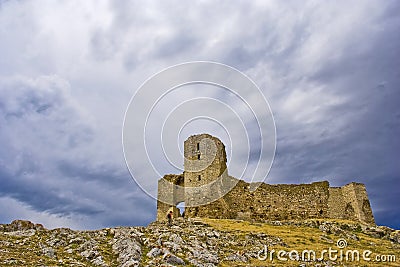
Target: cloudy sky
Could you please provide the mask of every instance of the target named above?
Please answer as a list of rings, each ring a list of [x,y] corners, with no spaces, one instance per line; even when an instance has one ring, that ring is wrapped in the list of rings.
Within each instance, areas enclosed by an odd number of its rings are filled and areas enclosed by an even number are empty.
[[[125,112],[132,97],[147,79],[167,67],[189,61],[211,61],[229,65],[244,73],[257,84],[270,105],[276,123],[276,155],[266,183],[305,183],[327,179],[334,186],[341,186],[352,181],[365,182],[377,224],[400,228],[400,164],[399,160],[400,112],[400,1],[251,1],[201,1],[189,3],[169,1],[0,1],[0,223],[8,223],[15,219],[27,219],[50,227],[71,227],[77,229],[90,229],[123,225],[145,225],[155,219],[156,203],[132,178],[125,162],[121,136]],[[149,156],[138,154],[134,174],[154,185],[157,180],[145,166],[149,158],[159,173],[179,172],[179,161],[174,167],[160,148],[162,144],[171,149],[178,148],[188,135],[207,131],[220,137],[227,145],[231,175],[240,176],[239,163],[249,160],[249,165],[255,165],[257,150],[257,126],[237,97],[213,85],[191,85],[177,90],[162,98],[152,114],[136,113],[137,118],[149,118],[146,142],[149,146]],[[198,119],[189,122],[183,107],[192,103],[197,111],[204,107],[203,100],[207,100],[207,110],[217,118],[204,120],[201,112],[193,113]],[[244,90],[240,97],[253,100],[258,97],[254,90]],[[164,122],[180,122],[181,131],[162,127]],[[243,124],[233,121],[233,114],[243,114]],[[143,126],[138,128],[132,139],[143,136]],[[248,142],[241,139],[239,132],[247,134]],[[165,135],[168,145],[159,138]],[[141,97],[146,100],[146,91]]]

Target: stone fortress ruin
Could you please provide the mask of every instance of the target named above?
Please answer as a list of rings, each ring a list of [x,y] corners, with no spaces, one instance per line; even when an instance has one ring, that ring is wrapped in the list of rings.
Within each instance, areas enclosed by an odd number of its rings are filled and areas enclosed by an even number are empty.
[[[369,224],[375,224],[366,189],[364,184],[352,182],[341,187],[330,187],[328,181],[315,182],[310,184],[274,184],[258,183],[257,190],[250,190],[251,184],[233,177],[229,176],[226,163],[227,159],[224,145],[219,139],[208,134],[192,135],[184,143],[184,172],[178,175],[172,174],[166,175],[158,181],[157,220],[165,220],[168,212],[172,210],[175,217],[183,216],[177,207],[179,203],[185,202],[185,207],[184,217],[188,218],[198,217],[220,219],[239,219],[252,221],[287,220],[321,219],[325,218],[354,220]]]

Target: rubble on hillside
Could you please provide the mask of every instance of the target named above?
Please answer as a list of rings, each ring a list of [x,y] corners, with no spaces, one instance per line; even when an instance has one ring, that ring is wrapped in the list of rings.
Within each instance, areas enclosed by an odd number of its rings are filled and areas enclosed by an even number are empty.
[[[121,266],[125,267],[140,266],[188,266],[209,267],[218,266],[222,264],[234,266],[244,265],[251,266],[251,260],[257,258],[257,254],[263,246],[273,247],[275,246],[290,247],[282,238],[264,233],[251,233],[217,230],[211,226],[199,220],[185,220],[179,217],[170,228],[165,222],[154,222],[145,227],[125,227],[109,228],[93,231],[76,231],[65,228],[49,230],[40,225],[25,221],[15,221],[10,224],[0,226],[0,266],[96,266]],[[334,242],[327,235],[332,234],[354,240],[358,239],[358,233],[363,233],[375,238],[387,239],[396,244],[400,244],[400,235],[398,230],[394,230],[387,227],[370,227],[358,224],[348,224],[329,221],[305,221],[303,222],[270,222],[271,225],[288,225],[318,228],[321,232],[319,239],[328,244]]]

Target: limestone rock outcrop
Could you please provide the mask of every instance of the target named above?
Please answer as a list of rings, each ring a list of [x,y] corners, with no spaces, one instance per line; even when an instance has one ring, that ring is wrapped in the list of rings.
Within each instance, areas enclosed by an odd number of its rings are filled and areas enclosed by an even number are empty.
[[[334,246],[337,238],[344,238],[353,245],[361,246],[367,242],[369,249],[379,251],[383,248],[388,251],[400,252],[400,231],[381,226],[371,226],[366,224],[340,221],[307,220],[299,221],[272,221],[265,223],[251,223],[243,221],[190,219],[176,218],[170,228],[166,223],[156,221],[145,227],[123,227],[109,228],[92,231],[76,231],[65,228],[49,230],[29,222],[0,225],[0,266],[120,266],[124,267],[141,266],[187,266],[210,267],[223,265],[228,266],[259,266],[258,255],[262,247],[294,249],[299,244],[306,244],[318,246]],[[301,238],[305,232],[315,232],[312,236]],[[326,260],[325,264],[338,264]],[[293,266],[299,266],[300,262],[295,262]],[[297,236],[294,241],[290,236]],[[382,247],[376,246],[382,243]],[[292,266],[288,262],[286,266]]]

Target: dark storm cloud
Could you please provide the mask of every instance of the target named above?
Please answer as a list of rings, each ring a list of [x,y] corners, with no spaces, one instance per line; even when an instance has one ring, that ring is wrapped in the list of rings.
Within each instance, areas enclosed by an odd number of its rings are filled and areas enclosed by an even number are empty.
[[[47,184],[40,181],[41,180],[49,179],[50,178],[41,176],[37,177],[34,176],[29,179],[25,179],[22,177],[1,172],[0,176],[2,180],[2,186],[0,194],[1,198],[5,196],[12,197],[23,203],[29,203],[30,206],[36,210],[40,211],[44,211],[63,216],[66,216],[75,213],[75,214],[94,215],[103,212],[97,206],[86,203],[78,203],[67,197],[63,197],[65,189],[57,187],[52,187]]]
[[[146,198],[133,182],[123,163],[117,166],[110,161],[104,161],[96,156],[99,144],[94,136],[96,127],[89,121],[70,97],[69,85],[58,77],[45,76],[34,80],[18,77],[1,80],[0,103],[0,122],[1,126],[0,139],[3,148],[0,152],[0,176],[1,180],[0,197],[12,198],[29,206],[31,210],[52,214],[63,217],[86,217],[90,218],[105,217],[101,222],[87,222],[86,227],[92,228],[104,226],[119,220],[105,215],[116,208],[127,213],[118,215],[120,223],[134,220],[138,222],[143,222],[143,218],[134,218],[133,213],[129,212],[132,207],[129,203],[142,203],[135,210],[150,206],[146,202]],[[149,221],[148,211],[143,209],[142,214]],[[133,188],[127,192],[120,193],[123,188]]]
[[[155,201],[140,190],[127,171],[122,154],[121,129],[125,109],[130,97],[147,78],[166,67],[189,60],[211,60],[229,64],[242,71],[256,82],[266,96],[273,112],[277,129],[277,146],[276,157],[267,181],[273,183],[297,183],[328,179],[332,185],[339,186],[354,180],[366,184],[377,223],[400,227],[399,208],[393,204],[398,202],[399,175],[400,95],[400,71],[398,64],[400,41],[400,3],[396,1],[291,2],[269,1],[234,3],[230,1],[192,3],[106,2],[68,2],[64,3],[7,1],[0,5],[0,50],[2,54],[0,64],[0,194],[1,204],[13,206],[15,211],[0,220],[23,214],[46,221],[53,226],[62,226],[66,223],[82,228],[148,223],[155,218]],[[250,151],[244,145],[231,150],[247,160],[249,152],[252,165],[261,151],[254,145]],[[242,107],[225,92],[216,91],[214,98],[230,103],[237,111]],[[260,141],[251,117],[244,122],[251,141]],[[147,177],[148,170],[139,168],[147,158],[139,154],[136,164],[142,177]],[[160,154],[153,160],[164,172],[165,155]],[[184,100],[196,97],[196,91],[186,91],[179,96]],[[244,91],[242,98],[249,99],[255,96],[254,92]],[[147,139],[154,140],[161,137],[152,132]],[[227,118],[232,114],[221,114],[216,108],[215,113]],[[232,124],[232,137],[239,126]],[[156,181],[159,177],[148,177],[149,181]],[[168,107],[176,102],[171,101],[164,105]],[[201,132],[215,129],[196,129]],[[61,222],[53,216],[61,216]]]
[[[340,102],[329,106],[320,96],[320,103],[303,103],[302,110],[313,110],[304,120],[323,115],[312,123],[297,122],[280,116],[282,115],[278,106],[276,119],[278,134],[277,153],[270,177],[276,183],[282,182],[313,181],[325,178],[337,187],[352,181],[361,181],[365,183],[370,196],[373,209],[377,211],[375,215],[378,223],[398,227],[399,218],[395,216],[397,208],[392,203],[397,202],[400,184],[398,157],[400,126],[398,104],[400,100],[400,72],[396,66],[399,53],[400,42],[398,32],[400,21],[390,16],[394,9],[398,10],[400,5],[390,2],[388,7],[376,18],[358,28],[359,33],[349,36],[343,46],[333,46],[333,59],[321,58],[321,67],[310,73],[303,72],[307,77],[307,83],[323,87],[320,92],[341,98]],[[309,99],[313,98],[318,99],[318,94],[310,95]],[[302,70],[295,70],[299,74]]]

